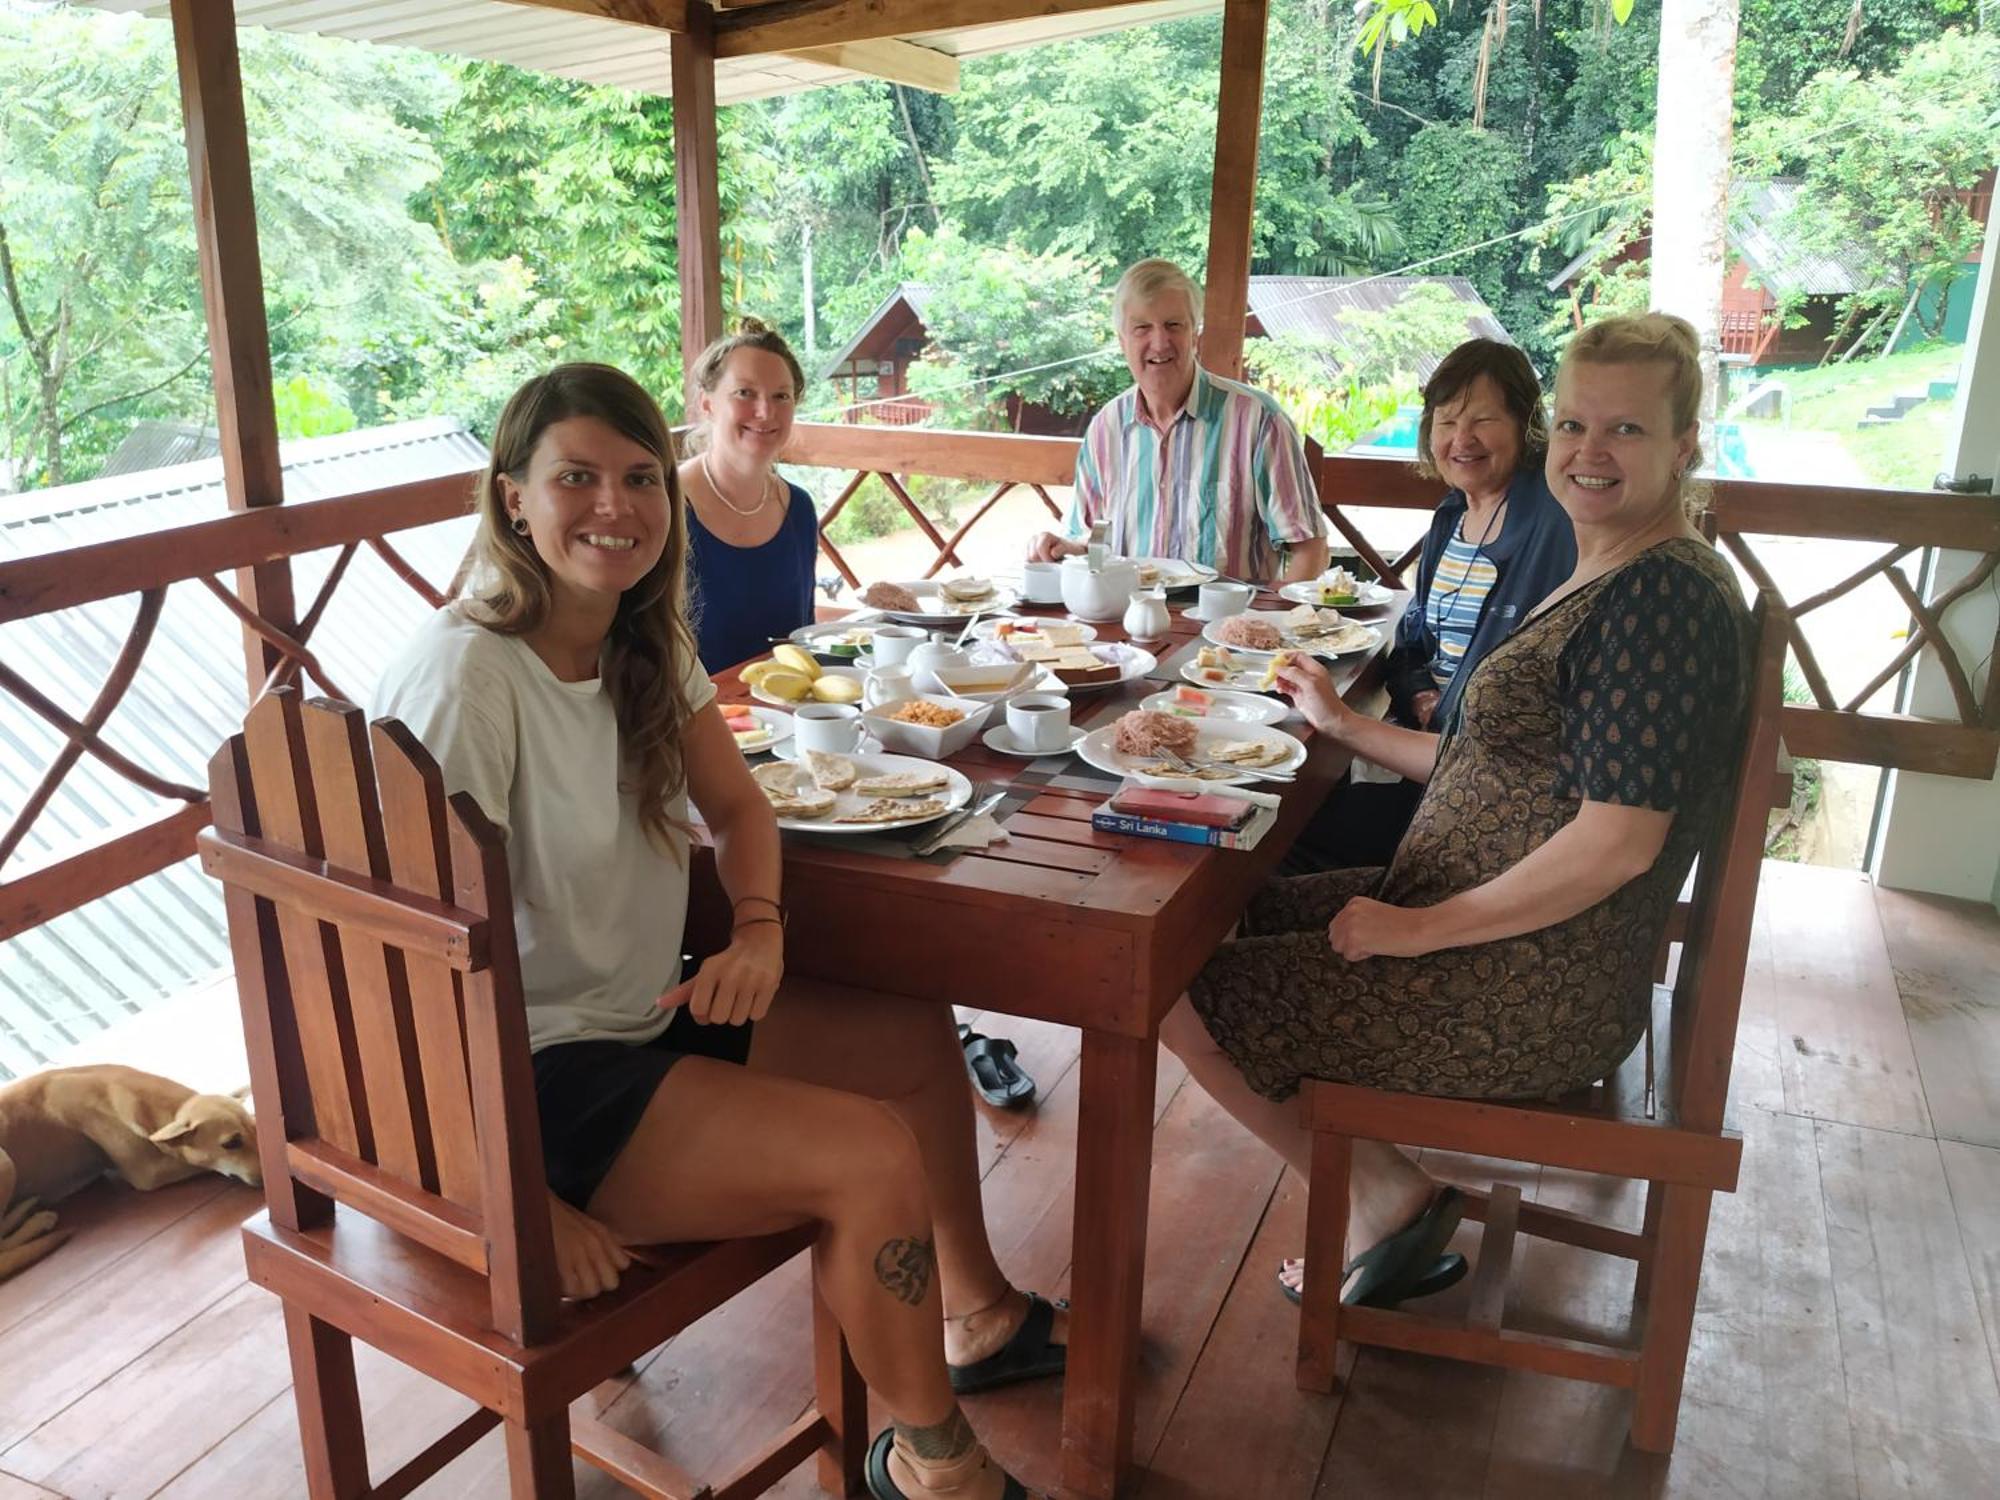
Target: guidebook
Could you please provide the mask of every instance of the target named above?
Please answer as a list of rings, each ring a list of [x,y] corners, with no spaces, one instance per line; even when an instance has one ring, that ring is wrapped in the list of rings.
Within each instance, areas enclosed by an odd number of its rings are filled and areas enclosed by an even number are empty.
[[[1232,849],[1252,849],[1276,822],[1279,799],[1273,795],[1232,786],[1209,787],[1195,792],[1129,783],[1091,815],[1093,826],[1099,830]]]

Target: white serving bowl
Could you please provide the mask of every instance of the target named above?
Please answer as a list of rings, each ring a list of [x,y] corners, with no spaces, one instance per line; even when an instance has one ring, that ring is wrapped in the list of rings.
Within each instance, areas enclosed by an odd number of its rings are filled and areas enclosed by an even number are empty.
[[[902,704],[890,704],[868,710],[861,716],[867,729],[887,751],[936,760],[950,756],[966,746],[987,720],[993,707],[992,703],[923,693],[915,700],[961,711],[964,716],[952,725],[942,728],[896,720],[888,716]]]
[[[959,698],[988,703],[998,703],[1033,689],[1044,674],[1036,663],[1001,663],[939,669],[931,675]],[[1009,668],[1013,669],[1009,679],[998,687],[974,685],[992,680],[995,674]]]

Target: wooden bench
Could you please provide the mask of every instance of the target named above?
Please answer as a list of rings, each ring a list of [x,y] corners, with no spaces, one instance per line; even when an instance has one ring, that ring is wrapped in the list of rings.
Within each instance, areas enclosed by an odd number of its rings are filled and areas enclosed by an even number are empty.
[[[282,689],[263,698],[210,764],[214,827],[199,838],[203,867],[223,882],[258,1116],[267,1208],[243,1226],[250,1278],[282,1298],[312,1500],[387,1500],[409,1494],[492,1427],[504,1425],[512,1496],[573,1497],[572,1452],[654,1500],[738,1500],[761,1493],[816,1451],[825,1489],[858,1495],[867,1438],[865,1396],[836,1324],[814,1294],[817,1406],[712,1487],[570,1403],[813,1243],[811,1227],[769,1237],[658,1248],[626,1272],[616,1293],[576,1304],[560,1300],[503,841],[469,796],[446,797],[436,764],[402,725]],[[387,1478],[370,1482],[351,1340],[358,1337],[476,1401],[482,1408]]]
[[[1474,1197],[1468,1212],[1485,1223],[1463,1317],[1341,1306],[1339,1276],[1308,1276],[1304,1288],[1296,1379],[1303,1389],[1331,1390],[1339,1339],[1598,1382],[1633,1389],[1632,1441],[1642,1451],[1672,1449],[1712,1193],[1736,1188],[1742,1138],[1724,1125],[1730,1074],[1778,742],[1779,689],[1788,627],[1782,600],[1768,591],[1758,601],[1750,712],[1728,816],[1700,852],[1675,985],[1656,986],[1654,1019],[1645,1040],[1613,1077],[1570,1099],[1553,1104],[1438,1098],[1329,1083],[1308,1083],[1302,1100],[1314,1137],[1306,1245],[1308,1268],[1343,1265],[1353,1139],[1469,1153],[1647,1181],[1644,1222],[1636,1233],[1523,1201],[1511,1185]],[[1637,1261],[1634,1312],[1637,1341],[1556,1336],[1507,1327],[1505,1313],[1516,1234],[1525,1233]]]

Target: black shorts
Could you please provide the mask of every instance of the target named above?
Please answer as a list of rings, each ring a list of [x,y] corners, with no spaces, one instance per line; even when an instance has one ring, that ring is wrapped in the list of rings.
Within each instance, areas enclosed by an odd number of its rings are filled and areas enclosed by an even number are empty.
[[[660,1036],[644,1044],[591,1040],[557,1043],[534,1053],[532,1061],[546,1174],[550,1187],[564,1200],[582,1211],[633,1133],[660,1083],[682,1057],[700,1056],[741,1065],[748,1061],[753,1025],[699,1025],[684,1007]]]

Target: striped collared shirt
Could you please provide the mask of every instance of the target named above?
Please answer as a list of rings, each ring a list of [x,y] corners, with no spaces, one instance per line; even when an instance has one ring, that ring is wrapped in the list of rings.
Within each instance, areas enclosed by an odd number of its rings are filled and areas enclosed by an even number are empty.
[[[1237,578],[1267,580],[1278,576],[1283,566],[1279,546],[1319,537],[1325,529],[1314,482],[1297,429],[1269,394],[1197,368],[1187,401],[1163,433],[1142,419],[1137,387],[1112,400],[1091,419],[1078,456],[1068,534],[1080,538],[1094,522],[1110,521],[1110,550],[1117,555],[1166,557],[1206,564]]]

